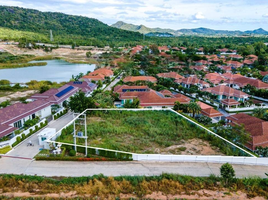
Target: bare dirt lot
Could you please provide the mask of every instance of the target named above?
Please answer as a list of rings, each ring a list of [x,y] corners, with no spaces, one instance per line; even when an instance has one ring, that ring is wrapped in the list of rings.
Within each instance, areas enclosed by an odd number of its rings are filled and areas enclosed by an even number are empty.
[[[204,190],[206,189],[198,191],[189,191],[189,194],[181,193],[183,194],[169,195],[164,194],[161,192],[153,192],[152,194],[144,196],[143,199],[155,199],[162,200],[181,199],[196,200],[194,199],[207,200],[215,200],[213,199],[222,200],[245,200],[249,199],[254,200],[265,200],[265,198],[263,197],[248,198],[246,194],[240,191],[237,192],[221,191]],[[26,197],[39,198],[63,198],[68,199],[75,198],[79,198],[91,197],[91,195],[89,194],[82,196],[77,195],[75,191],[72,191],[68,193],[50,193],[41,195],[29,193],[30,192],[18,192],[0,193],[3,196],[10,198]],[[134,194],[120,194],[120,199],[126,199],[137,198]],[[111,197],[105,198],[108,199],[115,199],[115,196],[111,194]],[[99,199],[101,198],[96,198]]]
[[[92,62],[92,59],[86,57],[86,53],[90,50],[79,49],[63,48],[53,49],[52,52],[46,52],[42,49],[32,49],[20,48],[15,45],[8,45],[1,43],[0,44],[0,48],[5,50],[10,53],[14,55],[26,55],[43,56],[47,56],[60,57],[70,62]],[[93,54],[91,55],[102,53],[106,51],[105,49],[98,49],[96,48],[89,51]]]
[[[13,93],[11,92],[6,92],[4,97],[4,94],[3,97],[0,97],[0,103],[1,103],[8,100],[10,101],[13,100],[17,100],[22,97],[28,97],[35,93],[39,92],[35,90],[28,90],[30,91],[18,92]]]

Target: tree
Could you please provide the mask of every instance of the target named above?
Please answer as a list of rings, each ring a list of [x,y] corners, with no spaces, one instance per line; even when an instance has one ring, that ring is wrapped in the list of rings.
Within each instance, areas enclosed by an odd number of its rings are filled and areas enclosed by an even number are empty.
[[[130,101],[132,100],[126,100],[125,105],[124,103],[124,108],[138,108],[140,103],[140,102],[138,98],[134,98],[132,102]]]
[[[89,108],[94,108],[96,107],[95,102],[92,97],[86,97],[84,93],[80,90],[75,95],[70,97],[70,99],[68,103],[68,108],[72,111],[76,113],[80,113]]]
[[[98,84],[97,82],[98,88],[102,88],[103,86],[103,84],[101,80],[98,80]]]
[[[266,109],[262,108],[255,108],[253,111],[253,115],[258,118],[263,118],[266,112]]]
[[[86,51],[86,57],[89,58],[90,58],[92,54],[89,50],[87,53]]]
[[[201,110],[201,107],[195,102],[190,102],[188,106],[188,108],[191,114],[192,113],[193,114],[193,118],[195,118],[195,114],[199,114]]]
[[[150,46],[150,50],[151,50],[153,54],[158,55],[159,54],[159,50],[157,45],[155,44],[154,44]]]
[[[40,87],[39,93],[41,93],[41,94],[45,92],[51,88],[47,85],[44,85]]]
[[[229,182],[230,184],[235,176],[235,172],[232,166],[233,165],[228,164],[230,163],[226,163],[222,165],[220,169],[220,172],[222,177],[224,181],[225,186],[226,185],[229,185]]]

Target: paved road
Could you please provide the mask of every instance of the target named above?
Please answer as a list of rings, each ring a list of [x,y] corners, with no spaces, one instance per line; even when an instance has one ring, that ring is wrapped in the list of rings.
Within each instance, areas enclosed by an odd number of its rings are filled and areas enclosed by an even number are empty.
[[[117,78],[105,88],[104,91],[108,91],[106,90],[110,91],[114,85],[115,85],[122,79],[117,79]],[[122,77],[122,73],[118,76]]]
[[[159,175],[163,173],[173,173],[185,175],[200,176],[208,176],[211,174],[220,175],[219,169],[222,164],[206,163],[175,163],[153,162],[139,162],[135,161],[131,162],[75,162],[53,161],[37,161],[21,159],[9,158],[4,158],[0,159],[0,174],[6,173],[11,174],[21,174],[45,176],[69,176],[73,177],[84,176],[90,176],[101,173],[107,176],[134,175],[147,175],[145,176],[154,175]],[[255,176],[266,177],[264,173],[268,172],[267,166],[253,166],[233,165],[237,177],[242,177]]]
[[[41,131],[39,131],[19,144],[19,145],[7,154],[7,156],[11,156],[28,158],[32,158],[37,154],[38,154],[40,150],[43,146],[39,146],[38,143],[38,139],[37,134]],[[47,128],[56,128],[57,131],[73,119],[73,115],[71,113],[67,113],[67,114],[55,121],[51,121],[48,125]],[[27,146],[27,144],[30,140],[34,145],[35,146]]]

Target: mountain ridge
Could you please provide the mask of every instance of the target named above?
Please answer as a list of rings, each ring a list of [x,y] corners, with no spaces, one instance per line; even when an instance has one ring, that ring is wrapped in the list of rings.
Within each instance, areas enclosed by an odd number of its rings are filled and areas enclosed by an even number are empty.
[[[262,28],[257,29],[253,30],[243,31],[237,30],[233,31],[225,30],[216,30],[208,28],[202,27],[190,29],[182,29],[176,30],[170,29],[154,28],[150,28],[143,25],[137,25],[126,23],[122,21],[119,21],[114,24],[111,25],[111,27],[119,28],[120,29],[138,32],[143,34],[154,33],[154,32],[161,33],[167,33],[171,34],[175,36],[186,35],[268,35],[268,31],[267,31]]]

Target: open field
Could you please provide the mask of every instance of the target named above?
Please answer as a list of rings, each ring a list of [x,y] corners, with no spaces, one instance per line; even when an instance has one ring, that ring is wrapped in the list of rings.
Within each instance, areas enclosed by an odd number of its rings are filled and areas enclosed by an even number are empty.
[[[239,153],[219,139],[206,133],[184,119],[169,111],[139,111],[135,112],[131,111],[92,111],[87,117],[88,146],[91,146],[136,153],[168,154],[189,155],[238,155]],[[71,134],[63,133],[58,139],[57,141],[68,143],[73,143],[73,137]],[[84,145],[84,140],[78,138],[78,144]],[[76,126],[76,131],[83,131],[83,127]]]

